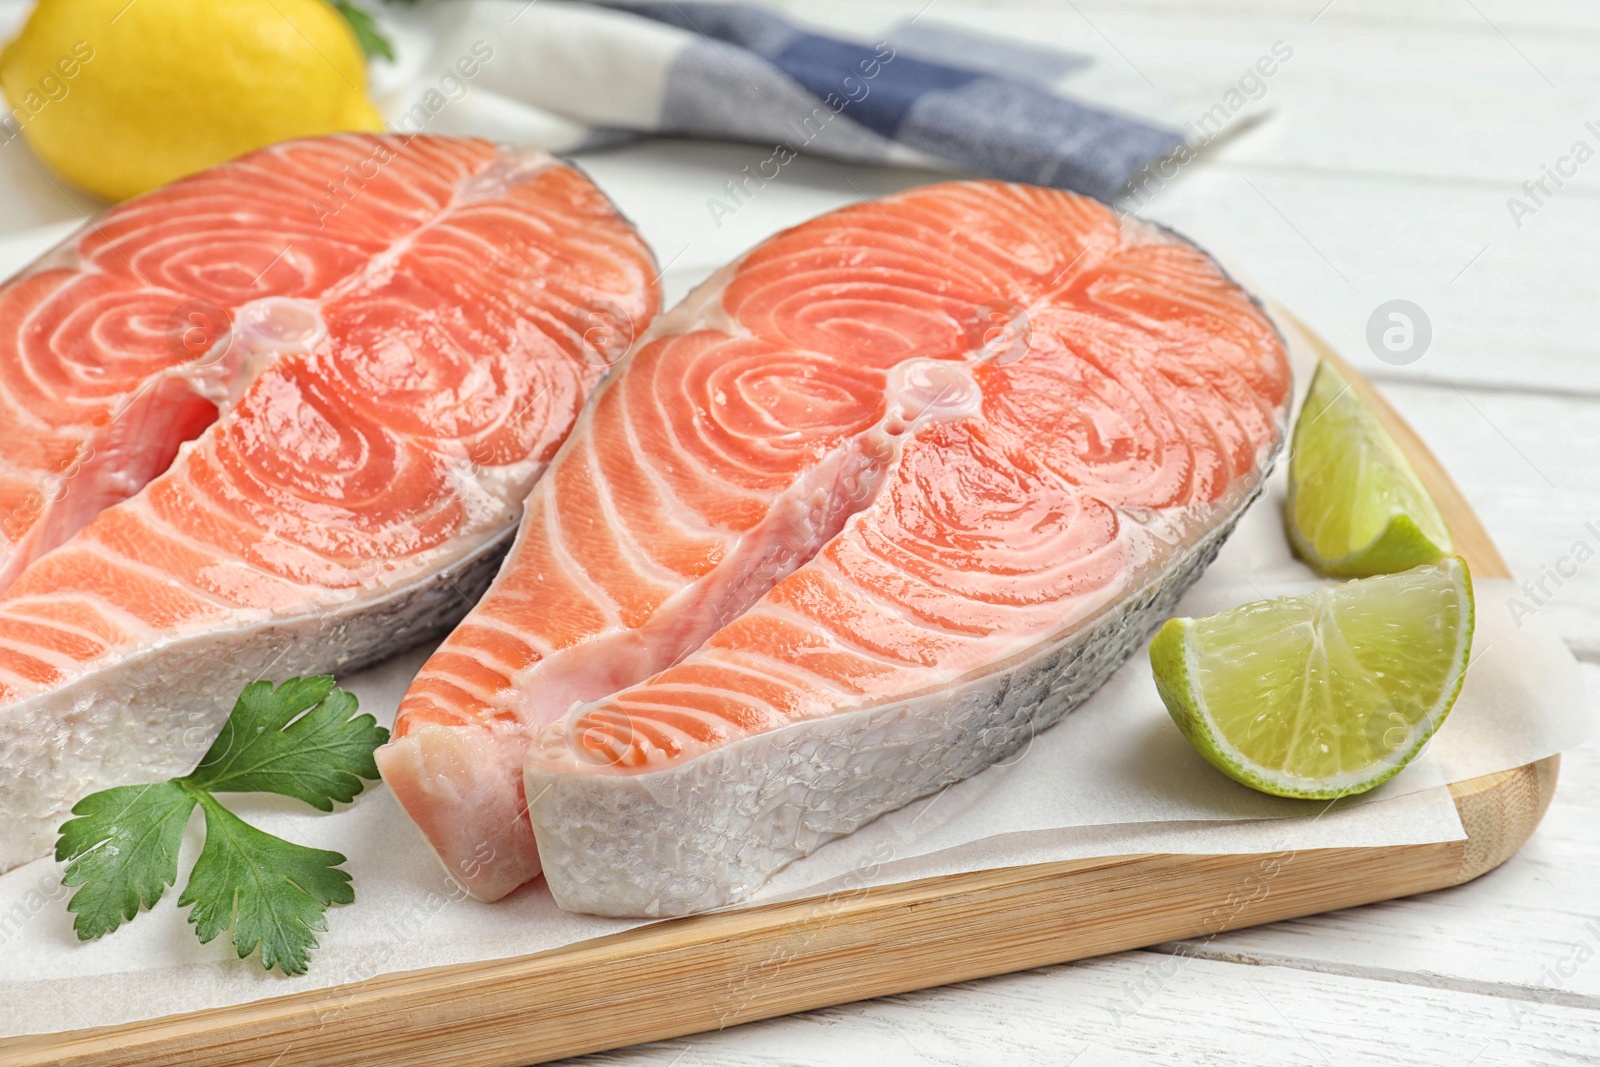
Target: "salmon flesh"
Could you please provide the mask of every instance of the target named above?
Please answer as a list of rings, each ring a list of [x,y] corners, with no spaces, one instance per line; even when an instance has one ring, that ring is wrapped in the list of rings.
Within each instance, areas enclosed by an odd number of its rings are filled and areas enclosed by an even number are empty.
[[[541,872],[563,908],[625,917],[697,913],[744,899],[781,867],[876,817],[1002,760],[1090,695],[1172,609],[1258,492],[1283,442],[1291,384],[1285,347],[1265,313],[1207,255],[1185,240],[1078,195],[1014,184],[956,181],[845,208],[781,233],[714,275],[653,325],[599,389],[529,500],[515,545],[486,596],[428,662],[403,700],[393,741],[379,753],[383,775],[448,868],[482,899],[497,899]]]
[[[653,260],[640,238],[585,176],[545,155],[462,138],[342,136],[284,143],[199,174],[113,209],[0,288],[0,767],[0,871],[48,852],[70,807],[89,791],[184,773],[205,753],[242,686],[253,679],[354,670],[449,628],[482,592],[512,536],[524,499],[569,431],[587,394],[614,357],[595,326],[643,330],[658,306]]]

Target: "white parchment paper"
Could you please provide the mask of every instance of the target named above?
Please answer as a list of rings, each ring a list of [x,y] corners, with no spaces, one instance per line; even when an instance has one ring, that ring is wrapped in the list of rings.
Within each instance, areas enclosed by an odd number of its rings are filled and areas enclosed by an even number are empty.
[[[1515,621],[1506,605],[1511,583],[1480,580],[1474,659],[1461,698],[1432,745],[1409,769],[1370,794],[1331,805],[1267,797],[1230,782],[1197,757],[1168,720],[1141,655],[1127,663],[1095,697],[1011,761],[883,818],[782,871],[759,900],[839,892],[936,875],[1048,860],[1155,852],[1238,853],[1447,841],[1463,835],[1445,783],[1519,765],[1573,747],[1589,735],[1593,713],[1581,673],[1563,645],[1534,618]],[[330,911],[330,927],[306,977],[286,978],[234,957],[226,938],[200,946],[170,892],[153,910],[100,941],[80,945],[73,934],[57,863],[44,859],[0,876],[0,1037],[106,1025],[364,981],[378,974],[536,952],[627,929],[635,923],[562,913],[539,882],[494,905],[465,899],[436,863],[387,790],[378,785],[345,809],[327,816],[279,798],[229,798],[240,813],[278,836],[347,854],[359,897],[355,904]],[[1284,552],[1274,492],[1247,514],[1234,540],[1181,607],[1189,615],[1310,587],[1315,580]],[[367,709],[388,721],[426,651],[419,649],[346,681]],[[200,844],[198,823],[191,826],[179,872],[186,872]]]
[[[1173,726],[1158,698],[1145,656],[1136,655],[1087,703],[1061,723],[1038,734],[1022,755],[875,822],[781,872],[754,902],[846,891],[945,874],[1053,860],[1147,853],[1268,853],[1294,849],[1404,845],[1456,840],[1464,836],[1446,784],[1520,765],[1575,747],[1592,733],[1595,707],[1575,660],[1537,616],[1515,618],[1507,603],[1518,592],[1510,582],[1478,580],[1474,657],[1459,701],[1433,742],[1411,767],[1375,791],[1331,805],[1269,797],[1237,785],[1204,764]],[[43,859],[0,876],[0,1037],[116,1024],[310,990],[329,989],[327,1011],[337,1012],[342,994],[330,990],[387,973],[539,952],[641,925],[562,912],[538,882],[493,905],[467,899],[444,873],[386,789],[379,784],[343,810],[325,815],[279,797],[229,797],[230,806],[269,833],[346,854],[357,892],[356,903],[333,910],[308,975],[290,979],[237,959],[226,936],[200,946],[170,890],[153,910],[99,941],[80,945],[73,933],[59,864]],[[1260,598],[1304,592],[1318,581],[1289,551],[1280,523],[1285,478],[1280,471],[1179,610],[1197,616]],[[386,725],[427,650],[420,649],[342,682]],[[24,241],[0,245],[0,268],[35,253],[58,234],[38,231]],[[199,820],[192,821],[180,863],[180,888],[201,843]],[[1297,358],[1297,382],[1304,389],[1310,364]]]

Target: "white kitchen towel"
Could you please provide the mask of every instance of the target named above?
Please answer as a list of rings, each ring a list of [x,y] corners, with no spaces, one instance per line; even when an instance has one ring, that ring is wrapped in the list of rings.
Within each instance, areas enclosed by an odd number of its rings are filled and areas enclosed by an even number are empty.
[[[646,133],[756,142],[773,148],[767,174],[746,176],[745,183],[770,180],[787,160],[804,152],[863,162],[931,165],[1114,198],[1138,170],[1185,145],[1181,131],[1064,94],[1053,86],[1090,59],[917,19],[870,40],[821,35],[754,5],[692,2],[576,3],[559,0],[437,0],[413,11],[386,9],[399,45],[400,69],[380,71],[379,100],[391,125],[404,132],[471,133],[568,152]]]

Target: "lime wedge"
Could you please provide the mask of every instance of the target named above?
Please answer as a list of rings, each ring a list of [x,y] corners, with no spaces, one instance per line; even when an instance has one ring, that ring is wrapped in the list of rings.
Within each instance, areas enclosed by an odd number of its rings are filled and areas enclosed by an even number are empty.
[[[1329,586],[1303,596],[1254,603],[1199,619],[1169,619],[1151,643],[1150,656],[1158,689],[1171,716],[1198,752],[1218,769],[1247,786],[1279,796],[1326,799],[1364,792],[1393,776],[1410,761],[1445,718],[1459,693],[1471,650],[1474,610],[1470,570],[1458,556],[1405,572]]]
[[[1395,442],[1332,363],[1320,362],[1294,429],[1289,471],[1289,488],[1285,516],[1289,536],[1298,553],[1319,572],[1354,578],[1394,572],[1436,561],[1452,548],[1443,517]]]

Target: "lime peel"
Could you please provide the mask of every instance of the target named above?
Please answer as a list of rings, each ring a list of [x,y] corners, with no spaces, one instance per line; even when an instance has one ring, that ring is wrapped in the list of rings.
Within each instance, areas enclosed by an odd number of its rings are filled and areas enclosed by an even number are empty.
[[[1329,799],[1365,792],[1388,780],[1411,762],[1447,716],[1461,690],[1470,654],[1474,623],[1471,577],[1465,561],[1453,556],[1403,573],[1324,587],[1306,595],[1250,604],[1200,619],[1170,619],[1151,643],[1150,656],[1157,686],[1170,715],[1199,754],[1228,776],[1259,791],[1286,797]]]
[[[1325,360],[1319,364],[1294,429],[1285,520],[1288,535],[1298,554],[1321,573],[1349,578],[1396,572],[1435,561],[1452,549],[1446,524],[1426,489],[1397,444],[1335,366]]]

